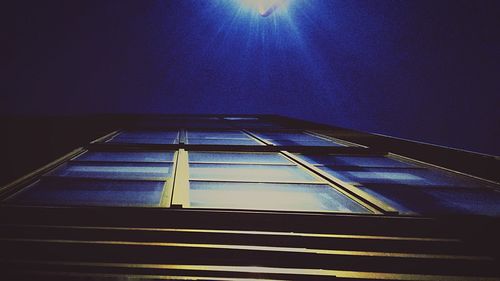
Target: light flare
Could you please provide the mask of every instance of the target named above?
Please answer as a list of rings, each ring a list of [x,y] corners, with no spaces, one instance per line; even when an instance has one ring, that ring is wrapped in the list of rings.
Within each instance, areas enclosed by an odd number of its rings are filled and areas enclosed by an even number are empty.
[[[281,9],[285,9],[289,1],[290,0],[241,0],[239,1],[242,7],[246,8],[251,9],[257,12],[263,17],[267,17],[273,14],[276,10]]]

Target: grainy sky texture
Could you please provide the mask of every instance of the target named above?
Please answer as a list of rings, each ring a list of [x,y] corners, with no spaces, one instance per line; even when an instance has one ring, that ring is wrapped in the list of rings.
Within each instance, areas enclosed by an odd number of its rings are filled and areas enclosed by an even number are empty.
[[[46,0],[42,1],[12,1],[2,6],[0,112],[4,115],[41,115],[107,113],[265,113],[278,114],[388,135],[500,155],[500,1],[455,1],[303,0],[291,0],[289,7],[264,19],[250,10],[242,9],[236,0],[133,0]]]

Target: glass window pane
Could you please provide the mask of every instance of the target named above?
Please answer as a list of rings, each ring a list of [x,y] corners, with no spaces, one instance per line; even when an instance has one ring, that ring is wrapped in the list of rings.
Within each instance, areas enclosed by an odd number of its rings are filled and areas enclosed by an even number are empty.
[[[244,162],[249,163],[261,163],[284,164],[293,164],[291,162],[281,155],[277,153],[244,153],[218,152],[189,152],[189,160],[192,162],[200,162],[223,163],[240,163]]]
[[[240,209],[269,210],[310,211],[331,211],[365,213],[369,213],[369,211],[355,202],[341,194],[330,186],[326,185],[286,184],[246,183],[201,182],[190,182],[190,199],[191,207],[198,208],[217,208]]]
[[[319,139],[315,141],[295,140],[276,140],[272,139],[274,140],[270,140],[273,144],[283,146],[333,146],[335,147],[344,146],[344,145],[331,141],[327,140],[323,140]]]
[[[116,136],[114,137],[119,139],[121,138],[130,139],[148,139],[169,138],[176,138],[178,135],[178,131],[126,131],[128,132],[123,132]]]
[[[199,139],[218,139],[222,138],[227,139],[250,139],[250,137],[242,132],[240,131],[189,131],[187,132],[187,136],[188,138]]]
[[[500,215],[500,193],[492,190],[479,188],[477,189],[461,189],[425,188],[402,186],[391,186],[375,185],[368,187],[360,187],[361,189],[385,202],[399,210],[403,213],[408,213],[413,212],[425,215],[445,214],[450,213],[472,214],[489,215],[496,216]]]
[[[319,165],[326,165],[347,166],[370,167],[378,167],[397,168],[414,167],[412,165],[382,156],[351,156],[339,155],[299,154],[295,154],[300,158],[312,164]]]
[[[174,152],[165,151],[159,152],[109,152],[93,151],[89,151],[73,160],[84,161],[99,161],[138,162],[169,162],[173,161]]]
[[[96,178],[121,179],[155,179],[159,180],[164,179],[170,175],[171,171],[171,164],[151,163],[92,163],[71,163],[71,162],[49,174],[54,176],[71,177]]]
[[[194,139],[190,138],[187,143],[190,144],[198,144],[217,145],[264,145],[252,139]]]
[[[112,206],[158,206],[160,202],[164,184],[164,182],[158,181],[116,181],[94,180],[43,180],[32,185],[16,196],[8,201],[19,204],[38,205],[89,205]]]
[[[426,169],[397,169],[375,168],[353,168],[345,169],[337,167],[328,166],[320,167],[319,168],[336,177],[346,182],[366,184],[388,184],[407,185],[455,187],[455,186],[466,187],[479,187],[483,185],[475,181],[460,177],[456,177],[446,173],[434,171]]]
[[[257,136],[273,143],[276,145],[289,146],[344,146],[331,140],[322,138],[312,135],[304,133],[296,133],[274,132],[266,132],[264,133],[256,133]]]
[[[132,131],[126,132],[121,133],[107,142],[116,143],[120,143],[143,144],[171,144],[178,143],[178,131]]]
[[[287,182],[293,181],[302,182],[317,182],[318,179],[297,166],[246,165],[230,164],[190,164],[190,169],[189,171],[191,179],[207,179],[224,181],[225,180],[251,181],[270,182],[282,181]]]
[[[266,132],[264,133],[258,133],[259,136],[263,138],[269,139],[284,140],[293,140],[310,141],[314,141],[319,139],[318,137],[307,134],[302,132],[298,133],[275,132]]]

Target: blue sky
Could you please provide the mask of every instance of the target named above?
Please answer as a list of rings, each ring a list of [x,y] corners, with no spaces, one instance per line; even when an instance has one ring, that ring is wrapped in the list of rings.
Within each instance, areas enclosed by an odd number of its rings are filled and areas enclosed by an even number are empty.
[[[26,114],[153,113],[272,113],[481,152],[500,154],[500,78],[500,4],[496,1],[447,1],[291,0],[287,9],[279,9],[271,16],[264,18],[254,11],[240,8],[237,0],[88,1],[49,1],[10,2],[4,10],[2,31],[4,35],[0,113],[13,115]]]

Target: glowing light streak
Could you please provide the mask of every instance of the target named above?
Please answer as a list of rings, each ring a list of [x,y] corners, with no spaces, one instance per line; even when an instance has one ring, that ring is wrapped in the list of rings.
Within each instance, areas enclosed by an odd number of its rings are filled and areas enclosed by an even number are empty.
[[[241,0],[239,1],[238,1],[242,7],[253,10],[257,12],[263,17],[267,17],[271,15],[278,9],[286,9],[286,7],[289,1],[287,0]]]

